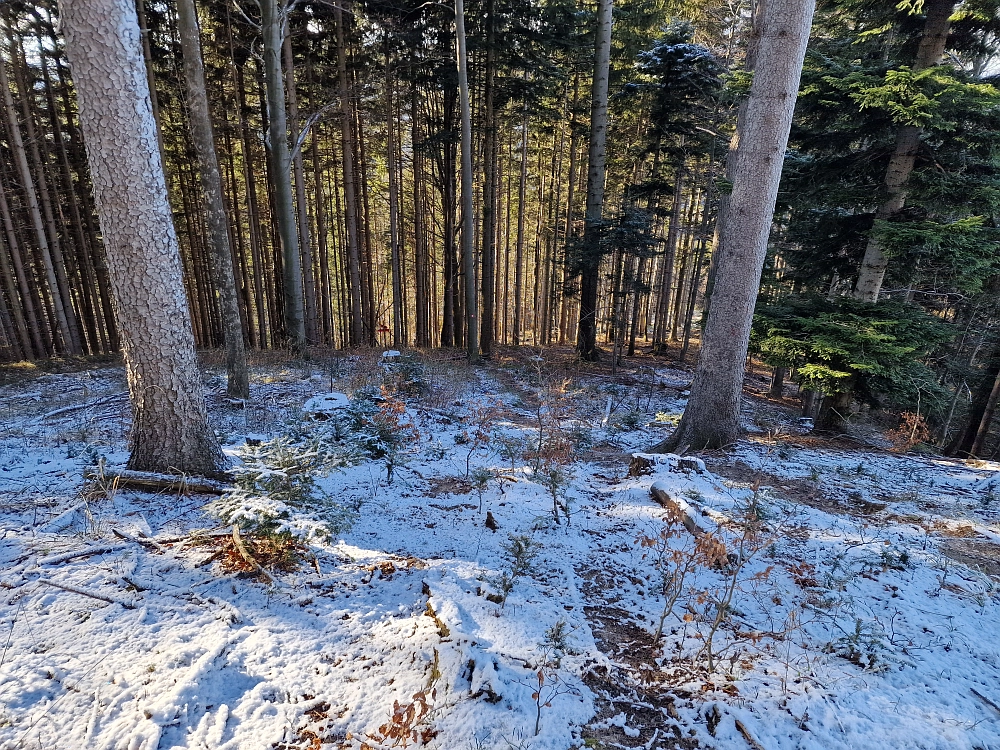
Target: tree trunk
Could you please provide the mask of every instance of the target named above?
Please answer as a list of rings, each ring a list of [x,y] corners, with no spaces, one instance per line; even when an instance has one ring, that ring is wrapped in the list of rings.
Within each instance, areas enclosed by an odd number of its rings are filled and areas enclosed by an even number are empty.
[[[141,50],[140,32],[132,0],[65,0],[60,5],[62,26],[79,100],[80,117],[117,306],[133,415],[130,469],[172,473],[213,474],[223,466],[224,458],[208,422],[183,290],[179,251],[165,184]]]
[[[483,303],[480,340],[483,357],[490,358],[493,353],[495,328],[495,270],[496,204],[496,175],[498,155],[497,142],[497,124],[494,103],[495,51],[495,33],[494,0],[487,0],[487,25],[484,110],[485,127],[483,151],[484,166],[483,171],[482,223],[481,240],[482,244],[481,257],[482,268],[481,281]]]
[[[978,425],[975,438],[970,451],[971,456],[980,456],[984,447],[985,441],[988,435],[1000,395],[1000,372],[998,372],[995,378],[981,418]]]
[[[876,220],[885,220],[890,218],[904,207],[906,199],[906,185],[914,167],[923,128],[903,124],[897,132],[896,144],[883,183],[887,198],[876,213]],[[950,27],[950,17],[956,4],[955,0],[926,0],[924,7],[926,18],[924,30],[913,67],[915,72],[940,64],[943,56]],[[854,292],[854,298],[871,302],[877,301],[888,265],[888,260],[873,229],[862,262]]]
[[[601,257],[600,236],[602,227],[606,165],[606,139],[608,119],[608,100],[613,0],[599,0],[598,6],[592,90],[591,118],[586,209],[583,248],[584,257],[581,266],[580,311],[577,347],[581,358],[587,361],[596,361],[599,357],[596,342],[597,306]]]
[[[36,182],[30,170],[25,146],[15,111],[10,85],[6,72],[6,65],[0,59],[0,87],[11,139],[11,150],[22,185],[35,237],[42,259],[56,320],[56,331],[61,341],[61,350],[70,354],[79,354],[79,347],[70,320],[73,315],[72,307],[67,308],[60,290],[56,260],[45,230],[41,208],[35,188]],[[32,144],[37,149],[35,139],[31,139]]]
[[[249,381],[242,323],[240,316],[233,266],[228,223],[205,83],[199,29],[194,0],[177,0],[178,28],[182,49],[190,128],[196,152],[209,232],[209,254],[220,305],[225,346],[228,380],[227,392],[233,398],[249,399]]]
[[[971,393],[971,403],[965,428],[951,442],[945,451],[947,455],[966,457],[974,455],[974,449],[981,427],[990,408],[990,400],[993,394],[995,384],[1000,375],[1000,348],[994,348],[982,378]]]
[[[399,348],[404,345],[403,320],[403,283],[401,275],[398,186],[396,131],[393,90],[394,84],[388,35],[385,42],[386,90],[386,101],[387,151],[386,160],[389,186],[390,238],[393,323],[393,348]]]
[[[306,338],[311,342],[317,339],[317,317],[313,270],[313,257],[310,227],[310,220],[306,195],[303,161],[300,139],[300,128],[298,112],[298,102],[294,71],[294,59],[290,34],[287,29],[282,44],[290,129],[290,138],[294,151],[292,158],[294,180],[296,215],[299,231],[302,284],[304,288],[304,326]]]
[[[734,181],[725,224],[721,229],[721,244],[712,303],[712,313],[705,328],[700,357],[691,388],[691,395],[679,427],[656,448],[664,451],[687,445],[699,449],[730,444],[739,436],[743,376],[753,312],[757,296],[798,87],[815,4],[814,0],[768,0],[763,12],[758,57],[742,128],[733,136],[737,146]]]
[[[419,91],[415,83],[411,95],[411,132],[413,199],[413,230],[415,269],[416,347],[428,348],[432,345],[432,328],[430,311],[432,303],[430,291],[430,279],[431,267],[425,232],[425,208],[423,190],[424,172],[424,163],[419,126]]]
[[[465,280],[465,310],[466,346],[469,362],[476,362],[479,358],[479,330],[477,290],[475,280],[474,235],[471,113],[469,94],[464,9],[463,0],[455,0],[456,32],[456,46],[461,112],[462,211],[463,224],[462,239]]]
[[[357,191],[355,186],[353,129],[346,61],[347,56],[342,9],[338,6],[335,11],[336,29],[338,49],[338,77],[342,139],[343,185],[349,283],[351,305],[350,314],[350,345],[359,346],[364,343],[364,331],[362,307],[362,287],[358,230]]]
[[[769,388],[769,395],[771,398],[781,400],[783,396],[784,381],[788,371],[786,367],[774,367],[771,382]]]
[[[268,123],[269,154],[271,158],[271,176],[273,181],[275,217],[281,245],[281,259],[284,324],[287,342],[295,356],[303,356],[306,352],[302,271],[298,239],[298,230],[292,193],[291,174],[284,81],[282,67],[282,17],[276,0],[260,0]]]
[[[521,344],[522,324],[523,288],[526,194],[528,163],[528,141],[529,133],[526,115],[522,127],[522,134],[517,225],[517,237],[515,251],[514,289],[512,342],[515,347]]]

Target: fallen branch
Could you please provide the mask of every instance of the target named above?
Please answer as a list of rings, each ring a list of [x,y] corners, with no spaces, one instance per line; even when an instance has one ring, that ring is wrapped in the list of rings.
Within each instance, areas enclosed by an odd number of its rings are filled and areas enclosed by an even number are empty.
[[[267,579],[269,583],[274,583],[274,580],[270,573],[260,565],[254,557],[250,554],[245,545],[240,534],[238,525],[234,524],[232,531],[232,537],[235,547],[243,559]]]
[[[153,548],[162,553],[166,553],[169,549],[153,539],[148,537],[140,532],[140,536],[136,537],[116,528],[112,529],[112,533],[117,536],[128,541]]]
[[[739,719],[735,719],[735,727],[753,749],[754,750],[765,750],[765,748],[754,738],[746,727]]]
[[[68,552],[48,556],[41,558],[37,561],[37,565],[49,565],[61,563],[73,559],[122,549],[128,546],[123,544],[110,544],[84,548]]]
[[[971,693],[978,698],[987,705],[992,708],[1000,714],[1000,705],[985,696],[979,692],[974,688],[970,688]]]
[[[64,407],[44,414],[40,419],[43,421],[65,414],[106,404],[118,400],[128,400],[128,394],[115,394],[110,396],[81,404]]]
[[[136,605],[132,602],[71,585],[59,583],[47,578],[39,578],[38,582],[57,588],[111,604],[118,604],[128,609],[134,609]]]
[[[72,517],[82,508],[86,508],[88,502],[84,500],[79,502],[62,512],[54,518],[36,527],[36,530],[40,532],[56,532],[61,531],[72,525],[76,521]]]
[[[85,479],[97,481],[114,481],[119,489],[126,489],[151,492],[169,491],[184,494],[205,494],[222,495],[231,489],[231,485],[225,482],[202,477],[192,477],[127,470],[101,472],[87,471],[84,475]]]

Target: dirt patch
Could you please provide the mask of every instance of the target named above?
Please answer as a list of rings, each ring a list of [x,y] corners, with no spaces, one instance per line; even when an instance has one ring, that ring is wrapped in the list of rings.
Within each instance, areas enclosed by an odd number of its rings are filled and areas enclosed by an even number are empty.
[[[661,651],[648,631],[632,621],[631,614],[602,600],[602,593],[614,589],[605,572],[594,570],[578,570],[585,582],[584,591],[592,605],[584,608],[599,648],[608,658],[612,666],[596,665],[585,671],[584,682],[594,692],[596,713],[583,735],[588,747],[603,748],[649,748],[653,750],[688,750],[703,747],[679,719],[675,701],[690,699],[689,692],[672,688],[669,683],[675,676],[656,664]],[[625,722],[611,721],[623,714],[627,717]]]
[[[946,537],[963,539],[976,538],[985,538],[970,524],[966,524],[960,523],[956,525],[946,521],[937,520],[929,524],[924,524],[929,533]]]
[[[992,576],[1000,576],[1000,545],[990,540],[961,538],[952,538],[940,544],[940,551],[949,558]]]
[[[473,491],[473,486],[470,481],[460,477],[434,477],[429,480],[429,486],[424,494],[429,497],[439,497],[443,495],[466,495]],[[447,508],[447,510],[452,510],[455,508]]]

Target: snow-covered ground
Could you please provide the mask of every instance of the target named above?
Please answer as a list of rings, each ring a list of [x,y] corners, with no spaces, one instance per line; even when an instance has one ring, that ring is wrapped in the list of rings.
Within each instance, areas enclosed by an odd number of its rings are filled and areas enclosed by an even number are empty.
[[[171,748],[568,748],[1000,748],[1000,627],[998,613],[1000,467],[824,446],[822,441],[758,437],[699,462],[649,458],[629,473],[630,455],[660,440],[684,406],[685,372],[660,369],[625,374],[625,384],[526,358],[475,371],[448,360],[416,365],[430,389],[406,397],[406,416],[420,436],[406,445],[388,483],[386,461],[355,453],[346,465],[316,478],[317,489],[357,514],[350,529],[314,546],[296,570],[265,577],[224,571],[217,554],[227,529],[205,509],[208,496],[137,493],[82,479],[85,468],[123,464],[129,419],[120,367],[25,378],[0,389],[0,748],[167,750]],[[226,401],[217,376],[205,380],[213,422],[235,463],[250,444],[285,436],[293,445],[330,432],[330,424],[302,413],[347,408],[343,396],[383,381],[400,384],[399,361],[385,366],[372,357],[344,357],[295,367],[258,367],[247,406]],[[653,641],[668,596],[673,599],[659,643]]]

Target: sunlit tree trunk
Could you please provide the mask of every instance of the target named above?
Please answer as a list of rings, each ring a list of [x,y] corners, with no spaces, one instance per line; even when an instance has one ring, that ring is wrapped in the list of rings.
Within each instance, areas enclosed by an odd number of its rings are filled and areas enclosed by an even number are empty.
[[[701,352],[684,415],[674,434],[656,448],[661,451],[687,447],[701,449],[729,444],[739,436],[744,364],[748,348],[752,315],[758,292],[807,41],[815,5],[814,0],[767,0],[763,13],[754,77],[741,128],[734,137],[736,148],[734,181],[725,222],[721,229],[721,245],[712,302],[712,312],[704,331]]]
[[[280,237],[284,324],[287,342],[296,356],[304,355],[306,347],[302,274],[297,225],[292,190],[284,80],[282,68],[282,19],[276,0],[260,0],[261,24],[263,39],[264,74],[267,105],[269,151],[274,195],[275,219]]]
[[[222,467],[224,458],[208,422],[184,294],[179,251],[166,190],[143,60],[136,12],[131,0],[64,0],[60,4],[62,25],[79,101],[80,118],[111,276],[133,410],[132,449],[129,464],[132,469],[194,474],[212,474]]]
[[[228,220],[224,203],[223,190],[205,84],[199,29],[194,0],[177,0],[178,28],[182,49],[191,135],[198,157],[199,172],[209,233],[209,255],[216,288],[219,298],[226,355],[229,395],[236,398],[249,398],[249,382],[242,322],[240,316],[230,243]]]

